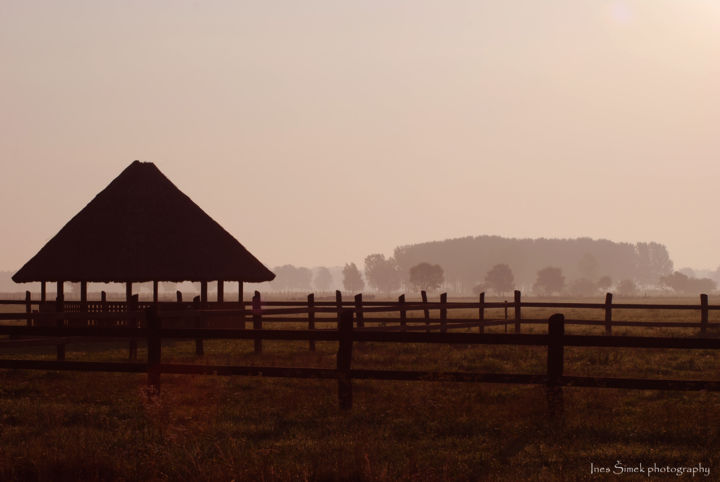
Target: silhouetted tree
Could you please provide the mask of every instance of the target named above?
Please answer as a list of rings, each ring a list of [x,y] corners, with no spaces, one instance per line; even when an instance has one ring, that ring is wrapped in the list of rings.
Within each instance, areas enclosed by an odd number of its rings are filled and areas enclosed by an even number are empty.
[[[429,290],[438,289],[444,280],[444,273],[442,267],[436,264],[434,265],[424,262],[410,268],[409,282],[419,290]]]
[[[562,274],[562,270],[560,268],[552,267],[547,267],[537,272],[537,279],[532,289],[539,294],[548,296],[563,290],[565,283],[565,278]]]
[[[596,284],[590,280],[586,278],[581,278],[575,280],[569,285],[568,290],[571,295],[578,296],[589,296],[597,294],[598,288]]]
[[[673,268],[673,263],[670,259],[666,247],[657,243],[651,242],[649,243],[637,243],[636,247],[637,257],[637,272],[635,278],[644,283],[656,283],[659,278],[672,274]]]
[[[401,276],[396,262],[394,258],[385,259],[385,256],[381,254],[373,254],[365,257],[365,275],[369,284],[377,290],[385,293],[389,293],[400,289]]]
[[[306,291],[311,289],[312,272],[310,269],[303,267],[296,267],[289,264],[273,268],[273,270],[276,275],[275,280],[273,280],[272,285],[276,290],[283,291],[291,290]]]
[[[608,290],[612,285],[612,280],[610,276],[602,276],[597,282],[597,287],[602,290]]]
[[[346,264],[343,270],[343,286],[346,291],[355,292],[359,292],[364,289],[365,283],[360,272],[354,262],[349,264]]]
[[[503,294],[511,290],[514,286],[514,279],[512,271],[507,264],[497,264],[486,274],[485,279],[487,285],[499,294]]]
[[[638,290],[637,286],[633,280],[627,279],[623,279],[619,284],[617,288],[617,293],[622,296],[633,296],[637,295]]]
[[[314,288],[320,291],[328,291],[332,285],[333,279],[332,275],[330,271],[327,267],[320,267],[316,269],[313,281]]]
[[[676,270],[674,273],[660,278],[660,284],[669,287],[679,294],[692,294],[707,293],[716,289],[716,282],[709,278],[703,278],[699,279],[690,277]]]
[[[585,253],[580,259],[578,263],[578,270],[582,277],[592,280],[595,279],[598,267],[597,259],[593,255],[589,253]]]

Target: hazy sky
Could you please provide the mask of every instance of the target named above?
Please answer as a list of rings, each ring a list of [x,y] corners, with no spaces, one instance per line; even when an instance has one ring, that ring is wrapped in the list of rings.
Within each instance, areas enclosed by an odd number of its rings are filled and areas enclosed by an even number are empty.
[[[17,269],[134,159],[150,161],[267,265],[339,265],[377,251],[390,254],[396,245],[470,235],[491,234],[513,237],[590,237],[632,242],[653,240],[666,244],[677,267],[715,268],[720,260],[720,1],[714,0],[255,1],[65,1],[0,0],[0,203],[3,222],[0,269]]]

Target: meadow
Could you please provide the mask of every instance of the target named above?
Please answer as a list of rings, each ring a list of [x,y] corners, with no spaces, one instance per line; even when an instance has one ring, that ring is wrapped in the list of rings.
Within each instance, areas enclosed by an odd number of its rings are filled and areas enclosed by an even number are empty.
[[[145,375],[17,370],[0,370],[0,480],[516,480],[646,480],[648,474],[591,474],[591,466],[604,468],[648,466],[675,468],[701,465],[710,469],[710,480],[720,473],[720,393],[708,392],[564,388],[565,410],[561,420],[548,418],[544,386],[438,382],[354,381],[354,404],[351,412],[337,409],[337,381],[163,374],[160,393],[149,393]],[[353,354],[353,367],[543,374],[546,370],[545,347],[358,343]],[[720,352],[709,350],[601,348],[566,348],[565,373],[571,375],[720,380]],[[263,354],[253,354],[252,341],[206,340],[204,357],[196,357],[194,341],[163,342],[163,362],[334,368],[337,342],[318,342],[316,352],[309,352],[306,342],[264,342]],[[68,344],[67,360],[126,361],[127,343]],[[613,319],[662,321],[699,320],[698,312],[616,310]],[[2,348],[1,358],[55,359],[54,346],[25,348]],[[618,328],[613,333],[660,336],[695,336],[698,329]],[[565,310],[566,318],[602,320],[603,313]],[[697,303],[695,299],[639,299],[626,302]],[[602,327],[573,326],[567,332],[601,334]],[[523,311],[527,317],[548,317],[548,310]],[[679,478],[673,473],[654,473],[651,478]],[[475,317],[474,309],[452,317]],[[544,331],[544,326],[531,326],[522,331]],[[147,352],[141,343],[138,356],[141,361]],[[502,333],[504,325],[487,329]],[[711,311],[711,323],[719,317]]]

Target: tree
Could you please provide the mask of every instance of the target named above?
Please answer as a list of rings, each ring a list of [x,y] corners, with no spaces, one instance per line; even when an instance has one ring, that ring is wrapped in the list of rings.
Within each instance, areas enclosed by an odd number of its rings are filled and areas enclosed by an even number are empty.
[[[316,269],[313,281],[314,288],[320,291],[328,291],[332,285],[333,279],[332,275],[327,267],[320,267]]]
[[[547,267],[537,272],[537,280],[533,286],[533,290],[538,293],[543,295],[548,296],[561,291],[564,287],[565,283],[565,279],[560,268],[552,267]]]
[[[305,267],[297,267],[289,264],[273,268],[273,270],[276,275],[275,281],[273,279],[272,286],[279,291],[288,291],[292,290],[303,291],[310,290],[311,286],[312,274],[311,270]]]
[[[581,278],[573,281],[570,285],[568,289],[570,293],[575,296],[589,296],[597,294],[598,288],[596,284],[590,280],[586,278]]]
[[[381,254],[373,254],[365,257],[365,275],[369,284],[377,290],[385,293],[389,293],[393,291],[399,290],[401,282],[400,272],[397,264],[394,258],[385,259],[385,256]]]
[[[597,282],[597,287],[602,290],[607,290],[611,287],[612,283],[612,280],[610,276],[602,276]]]
[[[507,264],[497,264],[489,271],[487,273],[485,277],[486,284],[498,294],[503,294],[511,290],[514,286],[514,279],[512,271]]]
[[[580,259],[578,263],[578,269],[581,275],[582,276],[588,279],[595,279],[598,265],[597,259],[593,255],[589,253],[585,253]]]
[[[444,273],[442,268],[439,264],[432,265],[426,262],[423,262],[410,268],[409,277],[410,283],[418,289],[423,290],[429,290],[438,289],[444,280]]]
[[[716,282],[709,278],[692,278],[676,270],[674,273],[660,278],[660,284],[669,287],[678,293],[683,294],[690,294],[707,293],[716,289]]]
[[[623,279],[619,284],[617,288],[618,294],[622,296],[634,296],[637,294],[638,290],[637,286],[633,280],[627,279]]]
[[[349,264],[346,264],[343,270],[343,285],[346,291],[354,292],[358,292],[364,290],[365,283],[360,272],[354,262]]]

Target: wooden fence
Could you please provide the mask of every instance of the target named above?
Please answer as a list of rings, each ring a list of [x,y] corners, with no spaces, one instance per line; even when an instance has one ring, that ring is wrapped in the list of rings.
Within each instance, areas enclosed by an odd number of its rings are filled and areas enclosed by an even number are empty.
[[[569,335],[565,333],[566,320],[562,314],[555,314],[546,321],[548,334],[488,333],[405,331],[391,331],[360,325],[368,321],[364,314],[387,311],[388,306],[367,304],[360,307],[340,308],[321,305],[313,307],[313,313],[334,313],[335,328],[276,330],[264,329],[259,321],[254,321],[252,330],[201,327],[177,328],[177,321],[201,317],[209,321],[217,317],[246,316],[246,309],[206,310],[162,310],[158,304],[139,312],[104,312],[22,313],[31,323],[25,326],[0,326],[0,333],[16,337],[75,337],[83,339],[104,337],[147,340],[147,362],[92,362],[1,359],[0,368],[124,372],[147,372],[149,384],[159,387],[162,373],[183,374],[248,375],[279,377],[336,379],[338,384],[338,402],[342,409],[352,408],[352,379],[446,381],[521,384],[538,384],[546,386],[550,413],[556,414],[562,411],[562,387],[569,386],[577,387],[720,391],[720,381],[676,380],[566,376],[563,371],[564,347],[613,347],[685,349],[720,349],[720,339],[589,335]],[[547,369],[545,374],[520,374],[359,369],[352,367],[353,344],[357,342],[407,343],[437,343],[471,345],[504,345],[545,346],[547,350]],[[176,364],[162,364],[162,341],[173,339],[253,339],[256,349],[263,339],[280,340],[334,341],[338,343],[336,369],[320,368]],[[74,326],[70,323],[50,325],[41,323],[49,317],[66,321],[139,321],[111,326]],[[298,308],[273,308],[255,312],[253,316],[270,315],[286,315]],[[11,319],[19,314],[4,313],[0,319]],[[412,303],[403,303],[403,310],[416,309]],[[416,308],[421,310],[434,307],[428,303]]]

